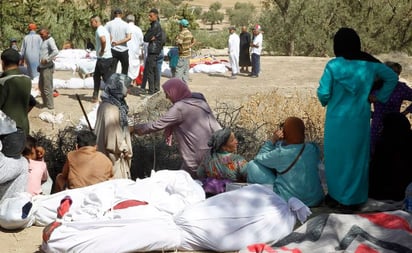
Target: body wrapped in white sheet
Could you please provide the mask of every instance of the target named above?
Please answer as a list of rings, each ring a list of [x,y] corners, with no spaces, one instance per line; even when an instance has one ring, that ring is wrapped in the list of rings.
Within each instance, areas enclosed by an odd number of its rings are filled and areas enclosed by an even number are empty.
[[[249,244],[260,242],[272,243],[282,238],[291,232],[296,222],[295,211],[300,211],[304,218],[311,213],[303,203],[296,199],[287,203],[265,186],[253,185],[235,191],[229,192],[204,200],[204,192],[200,185],[191,178],[186,171],[158,171],[148,179],[139,180],[135,183],[129,180],[115,180],[89,187],[83,188],[82,192],[73,190],[65,191],[42,202],[40,211],[43,215],[37,214],[37,218],[45,221],[50,219],[53,210],[49,210],[49,206],[54,208],[54,218],[61,199],[68,195],[72,198],[73,202],[69,212],[57,221],[62,222],[51,234],[49,239],[43,242],[42,249],[46,252],[112,252],[191,250],[238,250]],[[118,210],[110,209],[120,201],[131,200],[147,201],[148,205],[141,205]]]
[[[291,233],[296,222],[296,212],[300,212],[302,223],[310,213],[310,209],[299,200],[295,198],[290,199],[288,203],[270,189],[262,185],[255,184],[244,187],[240,189],[220,194],[199,203],[189,206],[180,214],[175,218],[175,222],[183,231],[183,243],[180,250],[200,250],[204,249],[222,252],[223,251],[233,251],[238,250],[250,244],[260,242],[273,243]]]
[[[102,214],[118,203],[124,200],[132,200],[145,201],[161,211],[172,215],[181,211],[186,205],[196,203],[205,199],[205,194],[201,186],[193,180],[187,172],[181,170],[177,171],[162,170],[152,174],[151,177],[135,181],[124,179],[111,180],[90,186],[76,189],[68,190],[47,196],[40,196],[34,200],[35,210],[34,214],[37,225],[44,226],[56,220],[57,208],[60,204],[60,201],[66,196],[70,196],[73,202],[69,212],[65,218],[70,216],[70,220],[78,220],[77,216],[72,219],[71,215],[77,215],[86,210],[94,209],[95,214],[88,217],[82,216],[82,220],[88,219],[91,220],[102,219]],[[134,217],[121,217],[124,218],[136,218]]]

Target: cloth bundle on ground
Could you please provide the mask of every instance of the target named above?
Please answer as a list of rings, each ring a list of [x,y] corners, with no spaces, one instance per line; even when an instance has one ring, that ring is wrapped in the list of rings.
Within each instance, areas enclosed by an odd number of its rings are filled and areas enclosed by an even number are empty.
[[[163,170],[155,173],[149,178],[134,182],[129,180],[113,180],[93,186],[61,192],[53,195],[37,203],[36,223],[44,225],[51,223],[44,231],[44,240],[42,249],[46,252],[117,252],[176,250],[238,250],[252,243],[262,242],[273,243],[290,233],[296,223],[296,216],[303,222],[311,212],[300,200],[292,199],[288,203],[264,186],[258,185],[247,186],[239,190],[221,194],[212,198],[204,199],[204,192],[199,184],[190,178],[186,171],[171,171]],[[56,219],[57,214],[56,210],[64,196],[71,196],[71,206],[62,218]],[[128,203],[137,201],[142,204],[119,209],[114,206],[128,207]]]
[[[277,195],[270,189],[262,185],[254,184],[242,188],[238,190],[222,193],[194,205],[187,206],[182,213],[175,217],[175,222],[182,230],[182,244],[179,249],[182,250],[197,250],[230,251],[238,250],[254,242],[269,242],[273,243],[281,239],[290,233],[295,225],[297,218],[303,223],[310,214],[309,208],[296,198],[292,198],[287,202]]]
[[[239,252],[241,253],[254,253],[293,252],[297,253],[304,252],[318,253],[329,252],[367,252],[371,253],[382,252],[412,252],[412,215],[406,212],[398,210],[398,211],[374,213],[350,215],[336,214],[322,214],[311,219],[288,236],[271,246],[264,244],[260,244],[250,245]]]
[[[65,71],[70,70],[74,72],[77,70],[85,74],[93,73],[97,59],[95,51],[89,52],[84,49],[67,49],[63,50],[60,50],[59,53],[54,61],[56,70],[60,70]]]
[[[173,215],[181,211],[186,205],[196,203],[205,199],[205,194],[201,186],[191,178],[189,174],[183,171],[177,171],[161,170],[163,171],[153,172],[151,176],[147,178],[135,181],[124,179],[111,180],[86,187],[68,190],[47,196],[37,196],[33,199],[36,210],[34,213],[36,220],[36,225],[45,226],[56,220],[56,210],[59,205],[61,200],[66,196],[70,196],[73,202],[70,211],[66,216],[71,220],[76,221],[80,219],[97,220],[110,217],[104,217],[104,214],[116,204],[125,200],[135,200],[148,202],[150,205],[163,212]]]
[[[34,223],[34,219],[31,198],[31,194],[26,192],[17,193],[12,197],[4,199],[0,204],[0,227],[7,229],[18,229],[25,228],[30,226]]]

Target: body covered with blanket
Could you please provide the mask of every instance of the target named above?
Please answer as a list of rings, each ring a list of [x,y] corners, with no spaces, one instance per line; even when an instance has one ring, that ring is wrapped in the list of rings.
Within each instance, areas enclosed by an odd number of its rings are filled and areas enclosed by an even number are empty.
[[[37,203],[36,223],[49,224],[44,231],[42,250],[46,252],[119,252],[172,250],[211,250],[220,251],[239,250],[250,244],[261,242],[274,243],[291,233],[297,219],[303,222],[310,213],[309,208],[295,197],[286,202],[270,189],[260,185],[252,185],[207,199],[202,188],[187,172],[162,170],[152,174],[151,177],[134,182],[130,180],[113,180],[85,188],[70,190],[53,195]],[[56,209],[59,209],[59,218],[55,219],[57,215]]]

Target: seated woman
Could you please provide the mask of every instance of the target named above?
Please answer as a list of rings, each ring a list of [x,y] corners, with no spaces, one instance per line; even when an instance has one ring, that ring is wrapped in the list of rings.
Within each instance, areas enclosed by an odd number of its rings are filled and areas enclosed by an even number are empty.
[[[202,180],[205,192],[209,194],[217,194],[225,191],[225,184],[229,182],[246,182],[246,167],[247,161],[240,155],[236,154],[237,150],[238,142],[233,132],[228,127],[214,132],[207,145],[211,148],[210,155],[206,155],[205,158],[200,165],[197,171],[198,178]]]
[[[318,171],[318,165],[320,160],[319,149],[314,143],[305,143],[305,127],[303,122],[300,118],[294,117],[290,117],[286,119],[282,130],[277,130],[273,135],[272,140],[267,141],[253,160],[248,163],[247,168],[247,179],[248,183],[273,184],[273,190],[287,201],[290,197],[295,197],[299,199],[308,206],[317,206],[322,202],[324,195]]]
[[[412,152],[412,134],[410,122],[408,120],[405,115],[399,112],[387,113],[383,118],[383,126],[381,138],[377,143],[374,155],[372,155],[369,172],[369,197],[380,200],[394,200],[399,201],[404,199],[405,195],[405,190],[409,183],[412,182],[412,172],[410,164],[410,156]]]

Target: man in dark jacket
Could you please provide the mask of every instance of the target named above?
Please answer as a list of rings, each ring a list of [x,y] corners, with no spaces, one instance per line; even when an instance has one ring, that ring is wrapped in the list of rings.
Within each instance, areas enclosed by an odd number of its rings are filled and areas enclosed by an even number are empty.
[[[162,42],[162,31],[161,26],[158,20],[158,9],[151,9],[149,13],[149,19],[151,23],[150,27],[144,36],[144,42],[149,42],[148,49],[148,53],[145,65],[144,75],[147,75],[147,80],[149,84],[149,94],[153,94],[160,91],[160,83],[161,82],[157,81],[158,77],[158,72],[157,68],[156,63],[157,58],[163,47]]]
[[[30,133],[29,125],[28,113],[30,109],[31,85],[32,86],[30,77],[22,74],[18,68],[20,59],[20,55],[19,52],[10,48],[3,51],[1,55],[2,65],[4,72],[0,76],[0,109],[7,115],[15,121],[17,126],[22,129],[26,135]]]

